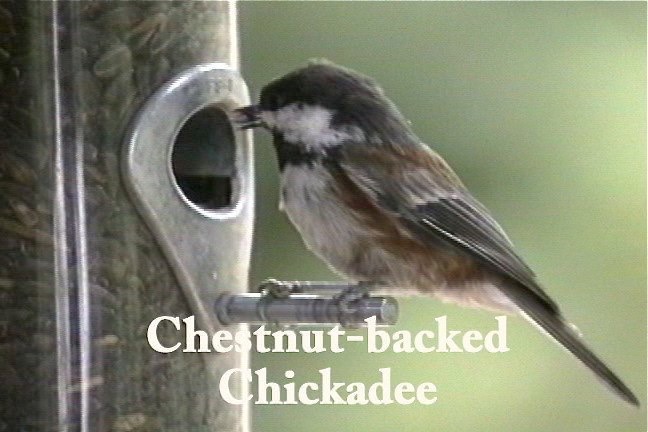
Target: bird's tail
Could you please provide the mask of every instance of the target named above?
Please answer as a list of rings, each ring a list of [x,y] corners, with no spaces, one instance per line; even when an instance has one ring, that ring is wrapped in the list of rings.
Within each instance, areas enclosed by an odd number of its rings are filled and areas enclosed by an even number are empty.
[[[570,324],[564,319],[556,308],[548,307],[547,303],[538,298],[534,293],[527,288],[509,284],[499,287],[521,310],[521,314],[566,349],[588,368],[616,394],[621,398],[632,405],[639,406],[639,401],[630,389],[623,383],[619,377],[606,366],[582,341],[580,336]]]

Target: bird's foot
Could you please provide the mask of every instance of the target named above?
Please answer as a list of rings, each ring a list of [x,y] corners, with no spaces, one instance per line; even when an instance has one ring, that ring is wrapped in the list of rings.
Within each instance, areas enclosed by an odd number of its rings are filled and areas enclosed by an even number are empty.
[[[338,294],[333,297],[337,302],[340,312],[340,317],[345,317],[352,316],[358,312],[358,301],[369,297],[371,289],[377,285],[371,282],[360,282],[355,285],[351,285]],[[343,326],[348,328],[353,327],[358,327],[349,324],[347,319],[339,319]]]
[[[302,292],[300,288],[300,284],[297,282],[280,281],[275,279],[268,279],[259,284],[258,291],[264,296],[270,298],[281,299],[288,298],[292,294]]]

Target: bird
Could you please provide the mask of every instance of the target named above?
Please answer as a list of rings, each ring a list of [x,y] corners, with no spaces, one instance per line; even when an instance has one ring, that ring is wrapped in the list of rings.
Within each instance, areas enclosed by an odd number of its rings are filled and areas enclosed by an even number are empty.
[[[621,399],[632,405],[639,406],[639,400],[625,383],[585,345],[579,332],[563,315],[556,303],[540,284],[536,275],[515,250],[510,239],[488,210],[473,196],[444,159],[418,138],[411,125],[374,79],[348,68],[321,59],[314,60],[271,81],[261,89],[258,103],[233,110],[233,121],[242,129],[261,127],[271,132],[280,172],[280,206],[300,234],[306,246],[340,276],[361,286],[379,286],[397,294],[422,295],[465,306],[521,315],[572,354]]]

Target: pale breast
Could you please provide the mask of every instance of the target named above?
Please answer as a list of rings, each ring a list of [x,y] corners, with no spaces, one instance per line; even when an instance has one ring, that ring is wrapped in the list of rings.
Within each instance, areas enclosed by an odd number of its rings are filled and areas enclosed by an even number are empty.
[[[346,269],[353,260],[358,246],[366,236],[365,230],[353,217],[346,207],[340,203],[333,191],[331,174],[320,165],[286,165],[281,177],[281,194],[280,209],[285,211],[291,221],[300,233],[307,247],[337,271],[346,274]]]

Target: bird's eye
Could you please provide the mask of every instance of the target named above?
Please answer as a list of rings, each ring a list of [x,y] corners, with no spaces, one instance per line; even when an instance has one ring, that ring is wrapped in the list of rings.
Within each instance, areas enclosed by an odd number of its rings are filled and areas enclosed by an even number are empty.
[[[273,105],[275,109],[278,109],[285,105],[285,98],[281,96],[277,95],[275,95],[273,99]]]

